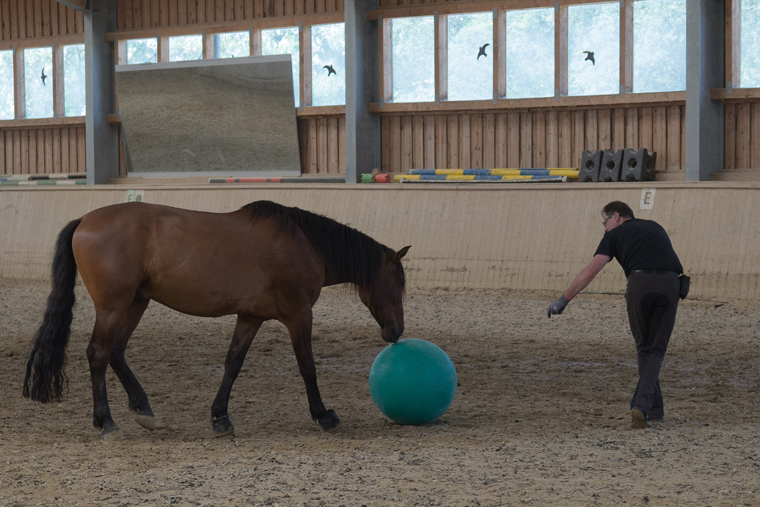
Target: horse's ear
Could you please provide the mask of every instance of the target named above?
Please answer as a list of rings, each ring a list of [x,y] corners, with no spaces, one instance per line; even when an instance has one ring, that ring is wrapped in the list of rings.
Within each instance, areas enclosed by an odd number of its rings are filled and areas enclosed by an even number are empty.
[[[412,245],[409,245],[396,252],[394,256],[393,261],[397,263],[398,262],[405,256],[411,246]]]

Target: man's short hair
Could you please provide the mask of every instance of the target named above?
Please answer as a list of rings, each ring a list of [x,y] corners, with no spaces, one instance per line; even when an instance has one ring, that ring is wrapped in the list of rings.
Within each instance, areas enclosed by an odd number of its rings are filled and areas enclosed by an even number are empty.
[[[631,219],[635,218],[632,210],[626,203],[619,201],[614,201],[607,204],[603,209],[603,213],[607,216],[611,216],[615,213],[618,213],[621,218]]]

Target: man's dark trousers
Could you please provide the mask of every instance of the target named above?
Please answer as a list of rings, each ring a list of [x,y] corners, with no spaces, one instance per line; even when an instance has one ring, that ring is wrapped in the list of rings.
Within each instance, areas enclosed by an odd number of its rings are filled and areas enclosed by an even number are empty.
[[[672,274],[634,272],[628,278],[626,295],[627,309],[631,330],[635,340],[638,357],[639,381],[631,401],[631,407],[640,406],[648,419],[661,419],[664,415],[663,402],[658,380],[664,357],[674,325],[679,299],[680,283],[677,277]]]

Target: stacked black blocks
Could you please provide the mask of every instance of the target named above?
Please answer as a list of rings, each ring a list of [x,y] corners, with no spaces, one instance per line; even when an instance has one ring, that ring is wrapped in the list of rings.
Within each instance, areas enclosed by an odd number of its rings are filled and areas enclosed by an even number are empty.
[[[648,151],[643,147],[636,151],[626,147],[623,158],[622,171],[620,177],[621,181],[655,181],[656,152]]]

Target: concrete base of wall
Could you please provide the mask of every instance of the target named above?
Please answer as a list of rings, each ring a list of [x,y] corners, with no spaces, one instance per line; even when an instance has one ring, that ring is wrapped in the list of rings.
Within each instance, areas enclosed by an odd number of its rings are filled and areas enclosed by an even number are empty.
[[[317,212],[348,224],[394,249],[413,245],[404,262],[410,291],[436,288],[471,289],[563,290],[590,260],[603,234],[599,210],[612,199],[628,202],[638,218],[654,219],[666,228],[687,273],[692,276],[692,297],[708,299],[735,300],[760,298],[760,202],[760,184],[747,182],[655,182],[651,183],[448,185],[377,184],[359,186],[287,184],[243,185],[221,188],[208,185],[139,188],[146,202],[214,212],[228,212],[256,200],[265,199]],[[129,190],[123,186],[0,188],[0,277],[43,279],[49,276],[53,245],[60,229],[69,221],[99,207],[126,201]],[[587,290],[617,292],[626,288],[622,270],[615,261],[605,268]],[[642,195],[650,195],[651,209],[641,209]]]

